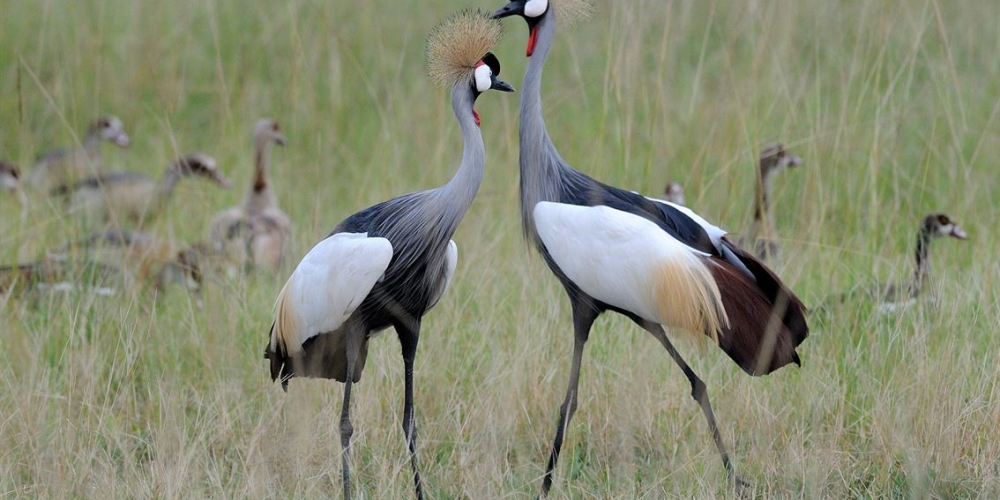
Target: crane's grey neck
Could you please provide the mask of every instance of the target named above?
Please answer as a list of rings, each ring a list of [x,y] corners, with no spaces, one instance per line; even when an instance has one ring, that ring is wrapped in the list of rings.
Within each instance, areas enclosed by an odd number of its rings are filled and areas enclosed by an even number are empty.
[[[520,127],[519,131],[520,151],[520,176],[522,223],[525,236],[540,244],[535,227],[532,213],[535,205],[541,201],[558,201],[565,175],[572,173],[572,169],[564,162],[550,139],[543,117],[541,98],[541,84],[543,68],[554,39],[556,27],[556,14],[551,8],[539,19],[537,27],[538,33],[534,50],[529,59],[523,82],[520,103]]]
[[[255,172],[254,181],[244,200],[245,210],[249,213],[256,213],[272,207],[277,206],[276,198],[268,183],[268,173],[271,153],[274,143],[272,139],[265,135],[255,136]]]
[[[475,122],[473,111],[476,96],[469,81],[463,80],[454,85],[451,92],[451,99],[453,110],[460,127],[463,139],[463,151],[460,165],[451,179],[444,185],[429,192],[428,202],[440,211],[442,224],[449,238],[454,232],[466,212],[471,205],[477,193],[482,180],[485,166],[485,149],[479,126]]]

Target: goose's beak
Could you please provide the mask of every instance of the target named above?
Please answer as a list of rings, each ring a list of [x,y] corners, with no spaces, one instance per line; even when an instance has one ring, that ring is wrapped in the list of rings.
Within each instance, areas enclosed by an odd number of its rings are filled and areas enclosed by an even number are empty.
[[[967,233],[961,228],[957,225],[953,225],[951,232],[950,231],[949,236],[962,240],[967,240]]]
[[[790,155],[788,159],[788,163],[789,167],[797,167],[803,165],[804,162],[802,158],[798,156],[794,155]]]
[[[130,144],[130,140],[129,136],[125,133],[121,132],[114,137],[112,141],[116,145],[122,148],[128,148]]]

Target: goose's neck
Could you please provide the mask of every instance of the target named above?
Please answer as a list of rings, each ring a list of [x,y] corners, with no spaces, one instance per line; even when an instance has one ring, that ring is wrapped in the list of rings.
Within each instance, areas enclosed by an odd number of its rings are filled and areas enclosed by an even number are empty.
[[[760,170],[760,178],[757,184],[757,190],[754,202],[754,213],[753,230],[758,237],[774,237],[774,217],[770,209],[770,197],[773,175],[773,171],[768,171]]]
[[[473,108],[476,96],[469,83],[463,80],[453,86],[451,96],[453,110],[460,127],[463,139],[463,150],[461,162],[456,172],[448,182],[433,192],[431,202],[438,205],[446,233],[449,239],[475,198],[482,180],[485,166],[485,148],[480,129],[475,120]]]
[[[929,251],[932,235],[924,228],[918,233],[915,256],[914,285],[916,291],[920,289],[926,281],[929,276],[930,270],[930,266],[928,261]]]
[[[524,232],[527,237],[537,240],[532,213],[535,205],[541,201],[555,201],[559,199],[561,189],[563,169],[568,169],[550,139],[543,117],[541,97],[541,84],[543,68],[554,39],[556,27],[556,16],[552,9],[540,18],[535,28],[538,32],[534,49],[529,59],[523,82],[520,103],[520,127],[519,131],[520,151],[519,155],[522,222]]]
[[[270,188],[268,178],[270,155],[273,148],[273,143],[268,137],[259,137],[255,139],[255,173],[253,183],[245,198],[244,204],[245,208],[248,213],[255,213],[270,207],[276,206],[277,203],[273,192]]]
[[[170,166],[165,172],[158,183],[155,194],[154,205],[157,209],[162,209],[168,202],[172,195],[174,190],[181,179],[181,173],[174,166]]]

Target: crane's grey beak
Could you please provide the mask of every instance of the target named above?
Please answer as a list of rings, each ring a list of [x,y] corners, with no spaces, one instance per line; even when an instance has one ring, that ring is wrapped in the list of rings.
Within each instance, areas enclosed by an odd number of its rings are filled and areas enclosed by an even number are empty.
[[[278,145],[283,146],[287,145],[286,144],[286,139],[283,135],[279,134],[275,137],[275,141]]]
[[[789,167],[795,167],[803,165],[803,161],[801,157],[794,155],[790,155],[788,159],[788,163]]]
[[[494,77],[490,89],[495,90],[506,92],[514,92],[515,89],[508,83],[498,78]]]
[[[523,3],[516,1],[512,1],[507,4],[494,12],[491,16],[492,19],[499,19],[513,15],[523,13]]]

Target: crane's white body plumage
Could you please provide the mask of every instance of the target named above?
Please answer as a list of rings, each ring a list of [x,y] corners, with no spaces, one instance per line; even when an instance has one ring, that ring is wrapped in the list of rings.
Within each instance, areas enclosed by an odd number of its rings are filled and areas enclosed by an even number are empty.
[[[279,294],[275,305],[277,318],[271,336],[271,348],[275,349],[277,341],[283,342],[286,352],[293,355],[299,353],[304,342],[313,336],[337,331],[363,301],[388,267],[393,254],[392,246],[388,239],[353,233],[337,233],[321,241],[306,254],[291,275]]]
[[[548,252],[558,267],[573,283],[590,296],[607,304],[633,313],[646,320],[699,332],[716,332],[728,323],[718,287],[710,272],[708,255],[678,241],[647,219],[606,206],[584,206],[541,201],[535,207],[533,213],[538,233]]]

